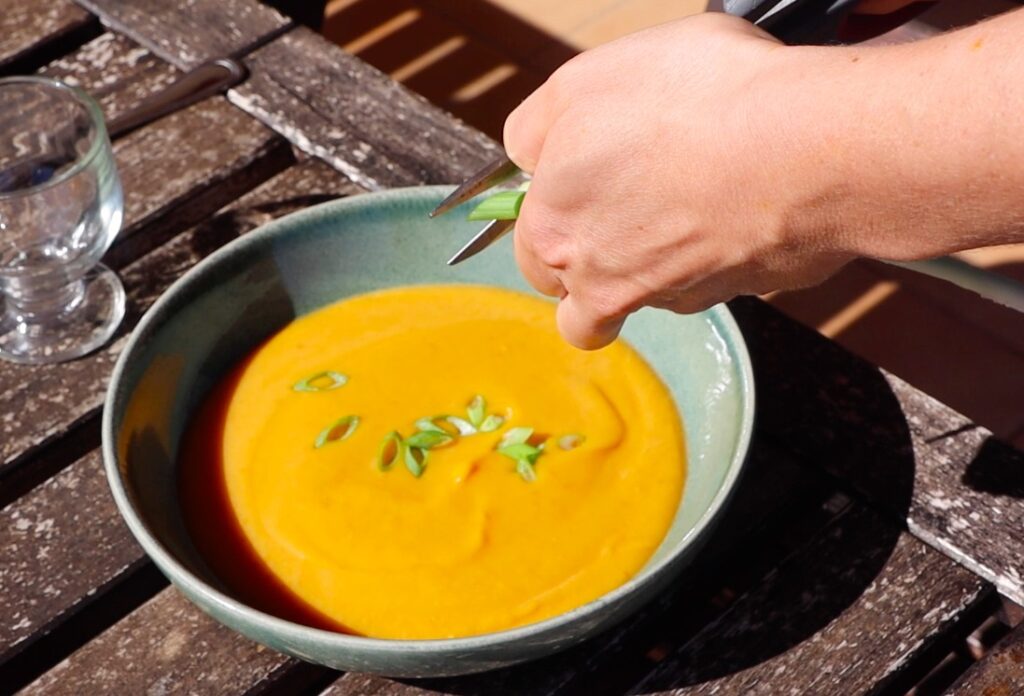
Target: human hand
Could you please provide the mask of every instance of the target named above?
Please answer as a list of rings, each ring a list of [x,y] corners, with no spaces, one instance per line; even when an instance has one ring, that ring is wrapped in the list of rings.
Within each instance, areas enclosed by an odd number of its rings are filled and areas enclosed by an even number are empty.
[[[686,313],[699,311],[735,296],[819,283],[853,256],[823,223],[822,205],[831,188],[814,171],[818,156],[792,156],[805,151],[797,115],[808,98],[798,86],[803,76],[790,55],[792,51],[823,50],[787,48],[746,21],[720,14],[705,14],[642,32],[582,54],[562,67],[506,120],[504,140],[510,158],[534,176],[515,228],[516,259],[527,280],[541,292],[561,298],[557,322],[564,337],[579,348],[599,348],[614,339],[628,314],[647,304]]]

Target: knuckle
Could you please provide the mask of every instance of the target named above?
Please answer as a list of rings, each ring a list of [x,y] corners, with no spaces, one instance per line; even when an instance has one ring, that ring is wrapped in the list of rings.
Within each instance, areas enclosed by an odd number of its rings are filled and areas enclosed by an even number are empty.
[[[541,263],[552,268],[563,269],[569,266],[571,255],[568,239],[564,226],[558,223],[555,216],[541,205],[530,205],[528,195],[523,204],[516,226],[516,233],[525,252],[529,253]]]

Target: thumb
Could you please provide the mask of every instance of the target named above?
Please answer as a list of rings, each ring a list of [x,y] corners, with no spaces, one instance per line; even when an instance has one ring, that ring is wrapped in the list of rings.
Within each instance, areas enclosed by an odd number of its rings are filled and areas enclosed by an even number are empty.
[[[510,159],[522,170],[532,174],[535,170],[548,132],[553,122],[554,104],[550,82],[545,82],[522,102],[507,118],[504,125],[503,138],[505,150]]]

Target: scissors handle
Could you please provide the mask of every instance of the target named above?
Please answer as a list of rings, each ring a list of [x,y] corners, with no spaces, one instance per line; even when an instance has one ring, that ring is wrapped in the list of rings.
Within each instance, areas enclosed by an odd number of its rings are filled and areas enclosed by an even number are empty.
[[[837,32],[842,22],[859,0],[724,0],[723,5],[726,12],[747,19],[787,44],[827,44],[837,41]]]

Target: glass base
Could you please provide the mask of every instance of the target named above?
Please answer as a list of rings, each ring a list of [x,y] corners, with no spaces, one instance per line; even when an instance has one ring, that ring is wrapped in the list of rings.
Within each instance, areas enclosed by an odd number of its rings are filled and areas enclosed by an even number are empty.
[[[28,321],[9,302],[4,315],[0,320],[0,359],[19,363],[36,364],[58,363],[80,357],[100,347],[112,337],[125,314],[125,292],[121,281],[113,271],[100,264],[89,271],[81,280],[81,293],[65,312],[51,316],[37,323]]]

